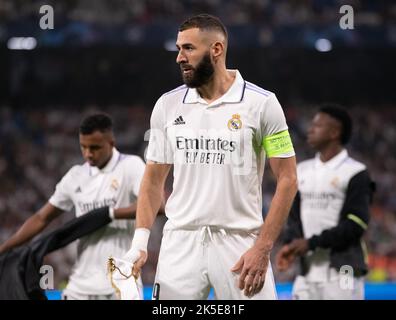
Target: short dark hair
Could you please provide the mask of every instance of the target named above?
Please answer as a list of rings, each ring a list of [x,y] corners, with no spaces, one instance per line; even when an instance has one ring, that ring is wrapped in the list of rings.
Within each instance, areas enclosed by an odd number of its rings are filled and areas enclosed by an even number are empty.
[[[228,38],[228,34],[226,28],[219,18],[212,15],[206,14],[200,14],[189,18],[182,23],[179,28],[179,31],[183,31],[188,29],[197,28],[201,30],[212,31],[216,31],[220,32],[224,35],[226,39]]]
[[[340,141],[342,145],[344,145],[348,143],[351,137],[352,133],[352,120],[348,112],[342,107],[338,105],[334,104],[325,104],[320,107],[319,112],[325,113],[327,114],[336,120],[340,123],[342,128],[341,133]]]
[[[104,132],[108,132],[113,130],[113,123],[111,118],[108,114],[104,113],[98,113],[88,116],[82,120],[79,130],[80,134],[86,135],[87,134],[91,134],[96,131]]]

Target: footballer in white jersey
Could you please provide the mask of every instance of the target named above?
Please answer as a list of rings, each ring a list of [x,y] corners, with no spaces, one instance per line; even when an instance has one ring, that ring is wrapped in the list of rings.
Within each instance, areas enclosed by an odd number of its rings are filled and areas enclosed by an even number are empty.
[[[106,226],[78,240],[77,251],[77,258],[71,272],[67,286],[63,293],[63,299],[111,299],[116,298],[115,291],[107,274],[107,262],[109,257],[113,255],[121,256],[127,252],[130,246],[134,231],[134,221],[137,196],[145,166],[143,160],[138,156],[122,154],[114,147],[114,139],[111,118],[105,114],[95,114],[83,119],[80,128],[80,143],[82,154],[86,161],[83,165],[76,165],[69,170],[57,185],[54,193],[46,204],[37,213],[27,220],[18,232],[0,247],[2,251],[28,241],[42,230],[56,217],[64,211],[70,211],[74,208],[77,217],[99,208],[108,208],[112,218],[116,218]]]
[[[227,32],[218,18],[205,14],[190,18],[180,26],[176,45],[179,52],[177,58],[185,84],[161,96],[152,111],[150,138],[147,154],[148,162],[139,195],[137,215],[137,228],[130,253],[140,249],[141,255],[135,266],[138,271],[146,259],[148,233],[154,219],[163,184],[172,165],[174,181],[173,189],[165,209],[168,220],[164,229],[156,275],[157,299],[206,299],[212,287],[217,299],[277,299],[269,258],[269,254],[285,220],[296,191],[295,157],[284,114],[275,94],[244,80],[238,70],[228,70],[225,66],[225,57],[227,46]],[[262,216],[262,193],[261,186],[266,158],[270,158],[270,164],[277,180],[277,190],[264,224]]]
[[[326,105],[321,108],[314,118],[308,132],[308,143],[318,152],[315,158],[302,161],[298,166],[298,192],[289,219],[284,245],[277,255],[277,265],[280,271],[288,269],[292,261],[297,257],[301,258],[301,274],[296,278],[293,288],[293,299],[364,299],[364,276],[367,272],[366,250],[362,237],[367,227],[369,219],[369,205],[373,188],[366,166],[362,163],[350,157],[344,146],[348,141],[351,135],[352,122],[347,112],[338,106]]]

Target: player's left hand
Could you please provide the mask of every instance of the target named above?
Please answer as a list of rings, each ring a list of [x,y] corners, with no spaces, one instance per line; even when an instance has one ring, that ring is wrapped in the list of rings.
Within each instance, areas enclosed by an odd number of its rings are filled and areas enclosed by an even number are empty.
[[[286,244],[280,249],[276,255],[275,262],[276,268],[277,266],[278,271],[285,271],[290,268],[290,267],[295,260],[296,256],[292,249],[288,244]]]
[[[268,266],[270,255],[270,251],[264,251],[260,249],[254,246],[245,252],[231,270],[233,272],[240,274],[238,286],[239,286],[239,289],[244,290],[245,296],[251,297],[261,291],[264,285],[265,278]]]
[[[303,238],[298,238],[300,239],[294,239],[289,245],[290,250],[293,252],[294,252],[294,254],[302,256],[306,254],[307,253],[309,249],[308,240]]]

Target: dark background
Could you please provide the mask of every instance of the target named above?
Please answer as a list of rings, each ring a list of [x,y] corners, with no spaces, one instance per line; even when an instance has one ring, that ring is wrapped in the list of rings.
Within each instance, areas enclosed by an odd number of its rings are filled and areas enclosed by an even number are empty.
[[[354,119],[354,135],[349,147],[350,154],[367,165],[377,186],[369,229],[365,239],[368,244],[370,270],[368,282],[396,281],[396,125],[396,1],[282,0],[277,1],[261,0],[182,0],[112,0],[30,1],[0,0],[0,241],[5,240],[50,197],[57,182],[73,164],[81,163],[77,132],[80,121],[87,113],[100,110],[108,112],[114,118],[118,148],[122,151],[136,153],[143,157],[146,146],[144,139],[153,105],[160,95],[182,83],[176,62],[175,42],[178,25],[189,15],[205,12],[220,16],[229,30],[228,68],[238,68],[245,79],[275,93],[284,108],[299,161],[314,155],[305,142],[305,133],[312,115],[321,102],[334,102],[346,106]],[[50,256],[48,262],[55,267],[56,288],[63,288],[74,259],[74,247],[70,246]],[[144,274],[144,282],[150,286],[153,279],[164,217],[157,220],[150,242],[150,258]],[[40,5],[52,5],[55,13],[53,30],[40,30]],[[345,3],[354,8],[354,30],[340,29],[340,8]],[[32,50],[14,50],[9,43],[14,37],[33,37],[38,44]],[[271,200],[275,183],[268,170],[263,182],[264,216]],[[294,269],[287,273],[274,272],[278,282],[291,281],[296,273]],[[331,50],[322,53],[316,46],[320,38],[331,42]],[[73,214],[66,214],[53,227],[71,218]],[[170,179],[167,192],[172,191]]]

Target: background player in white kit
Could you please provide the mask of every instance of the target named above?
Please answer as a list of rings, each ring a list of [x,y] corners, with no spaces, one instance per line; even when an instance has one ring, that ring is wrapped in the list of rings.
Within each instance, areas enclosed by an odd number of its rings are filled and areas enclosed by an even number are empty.
[[[206,299],[212,286],[217,299],[276,299],[276,293],[269,258],[272,247],[286,219],[297,189],[294,152],[282,109],[274,94],[244,80],[238,70],[226,70],[227,33],[222,23],[215,17],[205,14],[190,18],[180,26],[176,45],[179,52],[176,61],[180,66],[185,85],[161,96],[154,107],[151,120],[151,131],[147,157],[148,161],[139,195],[137,215],[137,227],[131,249],[124,258],[132,262],[139,249],[141,254],[135,265],[135,272],[139,271],[147,257],[147,243],[151,227],[159,207],[163,185],[173,163],[174,169],[174,180],[173,191],[166,205],[167,222],[165,226],[155,280],[160,286],[159,299]],[[269,162],[277,180],[277,188],[264,224],[262,216],[262,195],[261,186],[266,156],[270,158]]]
[[[112,120],[108,115],[100,113],[86,117],[80,125],[79,134],[81,150],[86,162],[82,165],[73,166],[56,186],[55,192],[44,206],[28,219],[16,233],[0,247],[0,253],[28,241],[38,234],[54,219],[65,211],[70,211],[74,207],[77,217],[98,208],[108,208],[110,216],[115,219],[108,225],[78,240],[78,255],[66,288],[63,293],[63,299],[115,299],[115,294],[107,275],[107,258],[112,255],[123,255],[129,249],[134,231],[134,221],[137,196],[145,166],[143,160],[138,156],[122,154],[114,147],[115,141],[112,125]]]
[[[364,299],[364,276],[367,272],[367,265],[365,247],[362,237],[369,221],[369,205],[373,189],[373,184],[370,179],[366,166],[350,157],[344,146],[350,139],[352,128],[352,120],[346,111],[339,107],[331,105],[322,107],[315,116],[308,131],[308,142],[311,147],[318,152],[315,158],[299,163],[298,170],[299,191],[297,195],[290,215],[286,232],[285,244],[277,254],[276,264],[279,270],[283,271],[288,269],[296,257],[301,257],[301,275],[297,276],[293,288],[293,299]]]

